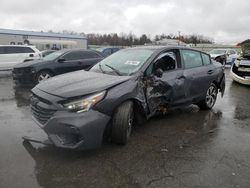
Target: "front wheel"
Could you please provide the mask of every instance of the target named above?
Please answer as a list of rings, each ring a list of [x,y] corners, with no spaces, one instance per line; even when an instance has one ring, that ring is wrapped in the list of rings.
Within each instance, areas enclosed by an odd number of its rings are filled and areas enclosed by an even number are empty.
[[[130,137],[132,130],[132,126],[134,122],[134,117],[133,102],[131,101],[127,101],[118,107],[113,116],[112,123],[111,137],[113,142],[120,144],[126,144],[128,141]]]
[[[38,73],[36,77],[36,82],[39,83],[42,81],[46,80],[52,77],[53,76],[51,72],[47,71],[42,71]]]
[[[217,97],[218,89],[217,87],[213,82],[209,87],[206,93],[206,95],[205,99],[199,102],[198,105],[201,108],[199,109],[205,110],[212,109],[212,108],[214,105],[216,101]]]

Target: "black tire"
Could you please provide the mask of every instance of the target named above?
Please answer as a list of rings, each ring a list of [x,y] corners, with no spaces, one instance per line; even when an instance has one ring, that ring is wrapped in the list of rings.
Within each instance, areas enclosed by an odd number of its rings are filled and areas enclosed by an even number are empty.
[[[37,84],[41,82],[42,81],[47,80],[49,78],[53,77],[53,74],[49,71],[45,70],[43,71],[39,71],[41,72],[37,73],[36,78],[36,82]],[[41,78],[44,77],[44,79]]]
[[[208,89],[206,93],[206,95],[205,99],[201,101],[197,104],[200,108],[200,109],[205,110],[213,109],[211,108],[213,107],[215,103],[217,98],[218,90],[217,86],[213,83],[212,82]]]
[[[134,114],[133,103],[132,101],[129,101],[125,102],[118,107],[113,116],[112,121],[111,137],[112,141],[118,144],[123,144],[123,145],[127,143],[130,137],[132,131],[132,127],[134,119]]]

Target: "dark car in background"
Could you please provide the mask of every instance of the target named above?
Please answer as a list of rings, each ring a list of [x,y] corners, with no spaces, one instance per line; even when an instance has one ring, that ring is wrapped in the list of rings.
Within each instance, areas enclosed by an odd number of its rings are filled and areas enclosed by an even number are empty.
[[[49,140],[45,143],[50,143],[58,147],[76,149],[87,149],[94,148],[101,145],[103,138],[111,138],[113,142],[120,144],[125,144],[129,139],[133,127],[135,123],[141,123],[156,114],[161,113],[165,114],[170,108],[178,108],[192,104],[196,104],[202,109],[211,109],[215,104],[218,92],[224,93],[225,85],[224,69],[220,63],[212,62],[209,55],[203,52],[183,47],[153,47],[130,48],[122,50],[104,59],[93,67],[88,71],[79,71],[58,76],[42,82],[32,89],[31,108],[35,122],[47,133]],[[28,141],[35,141],[34,139],[25,137],[24,139]]]
[[[56,75],[83,69],[88,70],[98,62],[105,57],[99,52],[92,50],[72,49],[74,50],[63,50],[54,52],[44,57],[43,59],[25,62],[14,66],[12,73],[13,73],[13,78],[17,84],[36,84],[47,79]]]
[[[103,47],[99,48],[96,48],[96,50],[100,52],[106,57],[120,50],[122,48],[118,47]]]

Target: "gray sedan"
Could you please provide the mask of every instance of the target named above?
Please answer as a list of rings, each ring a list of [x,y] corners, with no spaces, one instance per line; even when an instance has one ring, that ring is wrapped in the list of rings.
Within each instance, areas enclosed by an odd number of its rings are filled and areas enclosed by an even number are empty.
[[[224,69],[220,63],[212,62],[209,55],[203,52],[183,47],[147,47],[133,48],[121,50],[107,57],[93,67],[88,72],[84,71],[79,71],[54,77],[37,85],[32,91],[33,94],[31,106],[35,122],[47,133],[49,140],[41,143],[49,143],[58,147],[76,149],[88,149],[95,148],[101,145],[103,138],[111,138],[112,141],[119,144],[126,144],[130,137],[134,125],[137,123],[141,124],[154,115],[159,113],[164,114],[171,108],[178,108],[192,104],[197,104],[201,109],[208,110],[212,108],[215,104],[218,92],[224,93],[225,85]],[[28,141],[38,141],[31,138],[24,137]]]

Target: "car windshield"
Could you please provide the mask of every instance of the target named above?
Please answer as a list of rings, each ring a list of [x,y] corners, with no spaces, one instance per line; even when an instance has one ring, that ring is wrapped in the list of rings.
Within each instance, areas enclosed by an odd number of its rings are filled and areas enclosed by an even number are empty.
[[[111,55],[104,59],[93,67],[90,71],[100,71],[107,74],[111,72],[115,72],[115,74],[120,75],[131,75],[137,72],[147,60],[153,53],[155,51],[148,49],[125,49],[117,52]]]
[[[44,57],[43,59],[47,61],[52,61],[59,57],[60,56],[66,52],[64,51],[58,51],[54,52]]]
[[[225,54],[226,52],[226,50],[220,49],[215,49],[211,51],[210,50],[210,54]]]

